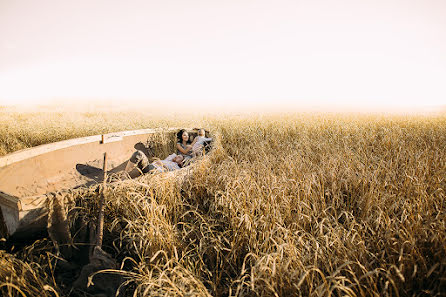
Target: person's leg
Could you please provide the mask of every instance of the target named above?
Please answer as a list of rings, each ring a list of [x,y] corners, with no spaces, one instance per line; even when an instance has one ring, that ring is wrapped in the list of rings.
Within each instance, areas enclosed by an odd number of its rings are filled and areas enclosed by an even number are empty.
[[[143,169],[149,165],[149,162],[147,157],[142,151],[138,150],[137,150],[132,155],[129,160],[129,163],[133,163],[134,164],[131,169],[133,169],[135,166],[136,165],[138,169],[142,171]],[[130,165],[131,164],[127,164],[126,168],[126,172],[128,170],[130,170]]]
[[[157,168],[152,164],[149,164],[149,165],[145,167],[142,171],[144,172],[142,173],[146,173],[151,171]]]
[[[164,170],[164,166],[162,162],[160,161],[162,160],[157,160],[155,161],[150,164],[152,169],[153,166],[153,169],[159,172],[163,172]]]

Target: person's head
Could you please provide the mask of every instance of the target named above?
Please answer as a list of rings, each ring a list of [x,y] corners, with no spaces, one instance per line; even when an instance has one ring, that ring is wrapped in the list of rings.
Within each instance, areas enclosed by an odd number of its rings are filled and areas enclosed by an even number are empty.
[[[203,129],[199,129],[198,131],[198,135],[204,137],[205,135],[205,130]]]
[[[183,142],[188,142],[189,140],[189,136],[188,132],[184,129],[180,130],[177,134],[177,136],[178,142],[182,143]]]
[[[181,166],[184,159],[185,158],[181,155],[177,155],[174,159],[173,157],[173,162],[177,163],[180,167]]]

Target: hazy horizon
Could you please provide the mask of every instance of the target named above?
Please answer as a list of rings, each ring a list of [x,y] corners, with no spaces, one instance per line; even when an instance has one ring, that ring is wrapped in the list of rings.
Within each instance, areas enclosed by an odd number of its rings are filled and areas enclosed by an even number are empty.
[[[103,101],[81,102],[67,102],[69,103],[58,102],[23,104],[8,104],[0,105],[0,112],[108,112],[134,112],[157,115],[179,115],[186,116],[221,115],[268,114],[329,113],[346,114],[361,114],[416,115],[446,115],[446,105],[411,107],[391,106],[364,106],[342,105],[319,106],[311,105],[275,106],[271,103],[261,105],[257,104],[253,105],[243,104],[237,106],[231,105],[221,105],[212,107],[206,106],[197,107],[193,106],[181,106],[183,105],[170,106],[167,102],[154,104],[149,102],[148,104],[127,102],[126,104],[119,102],[111,102],[103,99]]]
[[[224,111],[231,110],[272,110],[373,111],[412,112],[441,109],[446,105],[446,7],[446,2],[434,0],[422,1],[385,0],[299,1],[280,0],[273,3],[265,0],[255,1],[144,1],[134,0],[125,2],[91,1],[62,2],[53,0],[34,1],[26,0],[21,1],[3,0],[0,4],[0,105],[35,106],[64,104],[68,106],[104,104],[126,108],[151,107],[168,110]]]

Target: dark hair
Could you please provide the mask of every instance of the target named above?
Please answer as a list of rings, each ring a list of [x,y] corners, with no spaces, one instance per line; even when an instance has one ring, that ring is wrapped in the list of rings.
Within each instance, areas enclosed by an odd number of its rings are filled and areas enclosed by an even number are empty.
[[[183,141],[182,136],[184,132],[187,132],[186,129],[181,129],[177,134],[177,141],[180,143],[184,142]],[[187,143],[190,143],[190,139],[188,137]]]

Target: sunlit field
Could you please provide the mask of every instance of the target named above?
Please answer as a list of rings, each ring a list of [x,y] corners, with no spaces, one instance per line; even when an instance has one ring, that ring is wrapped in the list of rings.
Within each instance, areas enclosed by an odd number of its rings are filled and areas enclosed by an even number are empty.
[[[395,116],[343,114],[306,114],[255,116],[164,116],[146,113],[98,112],[19,113],[0,110],[0,155],[50,142],[107,132],[156,127],[203,127],[212,132],[216,140],[213,151],[199,165],[192,176],[181,180],[146,175],[134,180],[110,185],[106,193],[105,228],[103,249],[115,257],[118,266],[107,272],[120,280],[118,296],[446,296],[446,116]],[[80,267],[73,267],[73,260],[68,264],[48,237],[18,246],[8,242],[0,242],[0,296],[90,296],[72,287],[72,283],[79,276]],[[93,188],[70,194],[78,207],[67,214],[74,239],[78,231],[76,222],[81,218],[86,222],[95,221],[98,210],[99,193]],[[89,261],[78,256],[78,266]]]

